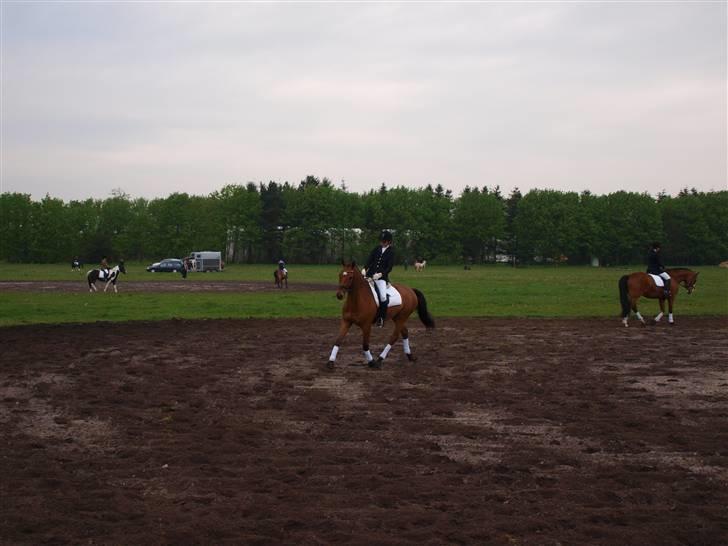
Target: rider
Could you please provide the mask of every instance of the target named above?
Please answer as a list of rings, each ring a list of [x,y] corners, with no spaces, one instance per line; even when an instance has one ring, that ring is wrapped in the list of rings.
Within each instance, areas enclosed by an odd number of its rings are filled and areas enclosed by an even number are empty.
[[[108,279],[109,275],[109,266],[106,255],[103,255],[100,264],[100,270],[104,272],[104,276],[103,277],[104,279]]]
[[[389,281],[388,274],[392,270],[394,262],[394,251],[392,247],[392,235],[390,231],[385,230],[380,233],[380,246],[375,247],[371,253],[362,272],[365,277],[371,278],[374,282],[379,298],[379,307],[376,322],[377,327],[382,327],[386,316],[387,308],[389,299],[386,295],[386,288]]]
[[[660,276],[664,281],[664,298],[669,300],[670,294],[671,277],[665,270],[660,257],[661,245],[659,242],[653,242],[651,246],[647,258],[648,265],[647,269],[647,273]]]

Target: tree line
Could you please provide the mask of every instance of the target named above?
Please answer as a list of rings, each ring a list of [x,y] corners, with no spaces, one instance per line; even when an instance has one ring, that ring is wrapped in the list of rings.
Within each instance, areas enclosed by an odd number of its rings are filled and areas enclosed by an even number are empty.
[[[506,197],[498,187],[468,187],[457,197],[440,185],[421,188],[380,187],[363,194],[349,192],[343,183],[338,187],[327,179],[308,176],[297,185],[286,183],[230,184],[206,196],[177,193],[157,199],[133,198],[117,189],[109,198],[65,201],[49,196],[37,201],[22,193],[0,193],[0,261],[60,263],[78,255],[87,264],[105,255],[113,259],[156,260],[167,257],[184,257],[194,250],[220,250],[229,262],[248,263],[274,262],[283,257],[289,263],[331,263],[350,258],[363,259],[375,244],[382,228],[392,230],[399,263],[423,258],[435,264],[503,262],[518,263],[559,263],[616,265],[642,262],[650,242],[662,241],[664,260],[672,264],[715,264],[728,258],[728,191],[706,192],[685,189],[675,196],[620,191],[605,195],[536,189],[523,194],[516,188]]]

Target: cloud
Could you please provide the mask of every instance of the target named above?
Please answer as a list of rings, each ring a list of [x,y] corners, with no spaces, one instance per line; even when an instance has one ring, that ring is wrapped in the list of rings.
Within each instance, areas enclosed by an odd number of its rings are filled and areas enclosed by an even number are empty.
[[[3,3],[2,54],[2,190],[77,197],[104,196],[118,186],[135,195],[154,196],[176,191],[206,194],[231,181],[296,181],[311,173],[337,180],[345,178],[350,189],[364,191],[385,181],[390,185],[440,183],[458,193],[465,185],[499,184],[504,188],[553,187],[604,192],[626,189],[675,191],[686,185],[715,190],[726,183],[726,5],[721,3],[375,4],[172,4]]]

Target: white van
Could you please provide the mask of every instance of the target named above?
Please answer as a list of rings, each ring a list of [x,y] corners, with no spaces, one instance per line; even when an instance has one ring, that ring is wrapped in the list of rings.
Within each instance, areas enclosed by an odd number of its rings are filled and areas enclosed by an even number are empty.
[[[222,271],[222,263],[221,252],[207,251],[200,251],[198,252],[192,252],[189,258],[191,262],[191,270],[197,272],[218,271]]]

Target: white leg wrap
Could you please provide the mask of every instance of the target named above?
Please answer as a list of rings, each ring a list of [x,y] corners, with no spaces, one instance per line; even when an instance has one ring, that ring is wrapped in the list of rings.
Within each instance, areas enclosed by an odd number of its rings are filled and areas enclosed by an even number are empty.
[[[388,354],[392,347],[391,344],[387,344],[380,355],[381,358],[384,359],[386,358]]]
[[[659,322],[663,317],[664,316],[663,312],[661,312],[654,318],[655,322]]]
[[[330,356],[329,361],[335,361],[339,350],[339,346],[335,345],[332,350]]]
[[[637,312],[635,313],[637,318],[642,322],[644,322],[644,320],[640,313],[641,312]]]
[[[673,315],[672,313],[669,313],[668,318],[669,323],[673,323],[674,322]]]
[[[364,355],[367,361],[367,362],[371,362],[373,359],[373,357],[369,349],[368,351],[364,351]]]
[[[409,341],[408,339],[403,339],[402,342],[405,354],[411,354],[411,351]]]

